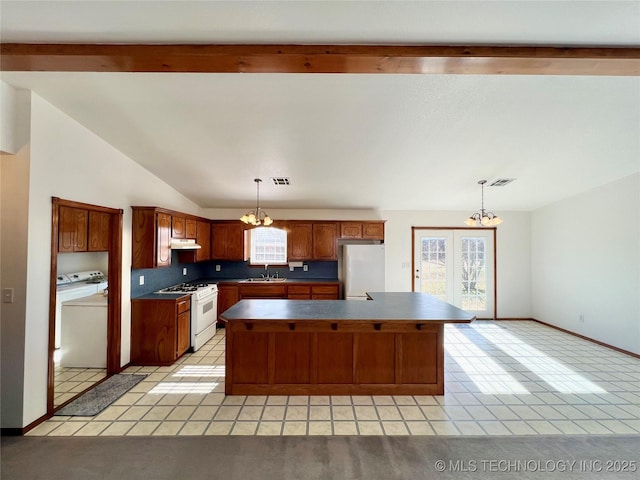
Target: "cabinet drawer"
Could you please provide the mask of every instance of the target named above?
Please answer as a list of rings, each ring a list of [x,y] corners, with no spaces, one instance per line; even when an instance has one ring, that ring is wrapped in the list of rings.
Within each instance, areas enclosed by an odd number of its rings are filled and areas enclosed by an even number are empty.
[[[290,297],[293,294],[304,294],[309,295],[311,292],[311,286],[307,285],[289,285],[288,288],[288,293]]]
[[[251,297],[254,298],[259,298],[263,297],[268,298],[286,298],[286,287],[283,285],[264,285],[260,286],[250,285],[244,286],[244,285],[240,287],[240,296],[243,298]]]
[[[311,293],[314,295],[337,295],[338,291],[337,285],[313,285],[311,288]]]
[[[311,299],[311,295],[309,294],[295,294],[289,293],[288,295],[288,299],[295,300],[309,300]]]
[[[191,302],[190,296],[186,296],[179,299],[178,298],[177,305],[177,310],[178,314],[180,314],[189,310],[190,310],[190,306]]]

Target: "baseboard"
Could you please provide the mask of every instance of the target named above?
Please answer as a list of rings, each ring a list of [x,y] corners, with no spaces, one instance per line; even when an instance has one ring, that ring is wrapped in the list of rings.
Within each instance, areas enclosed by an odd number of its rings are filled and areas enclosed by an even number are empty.
[[[1,428],[0,431],[0,435],[3,436],[21,436],[25,434],[23,433],[26,433],[23,428]]]
[[[534,319],[530,318],[519,317],[513,318],[515,317],[498,317],[500,318],[495,318],[492,320],[499,321],[534,321]]]
[[[640,355],[611,345],[591,338],[565,329],[548,323],[543,321],[532,318],[531,320],[541,324],[555,329],[588,341],[596,344],[633,357],[635,358],[640,359]]]

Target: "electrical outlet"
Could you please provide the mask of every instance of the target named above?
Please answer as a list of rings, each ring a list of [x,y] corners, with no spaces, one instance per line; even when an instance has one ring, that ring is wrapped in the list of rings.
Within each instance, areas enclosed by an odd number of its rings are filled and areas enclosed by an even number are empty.
[[[145,279],[144,275],[140,275],[139,280],[139,285],[144,285],[145,281]]]
[[[222,271],[221,270],[221,265],[216,265],[215,267],[215,271],[218,272]]]
[[[304,264],[306,265],[303,265],[303,271],[307,272],[308,270],[308,265]]]
[[[2,302],[5,303],[14,303],[14,289],[12,288],[4,288],[2,294]]]
[[[187,274],[187,267],[184,267],[183,270],[183,276],[186,276]]]

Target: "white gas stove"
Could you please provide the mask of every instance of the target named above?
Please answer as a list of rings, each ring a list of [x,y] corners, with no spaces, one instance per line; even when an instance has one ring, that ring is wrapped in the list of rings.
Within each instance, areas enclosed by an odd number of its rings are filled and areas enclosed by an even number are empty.
[[[160,290],[154,293],[161,294],[191,294],[191,346],[194,352],[214,336],[216,332],[217,314],[217,299],[218,289],[216,284],[200,283],[184,283],[176,285]]]

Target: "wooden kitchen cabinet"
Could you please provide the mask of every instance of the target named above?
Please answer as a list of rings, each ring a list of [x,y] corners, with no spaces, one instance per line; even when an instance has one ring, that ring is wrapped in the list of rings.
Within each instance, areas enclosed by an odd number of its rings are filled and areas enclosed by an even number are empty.
[[[239,287],[236,285],[225,285],[219,284],[218,287],[218,317],[226,310],[232,306],[240,300],[239,293]],[[223,323],[219,318],[217,323]]]
[[[132,207],[132,269],[153,268],[171,265],[171,248],[172,218],[171,214],[156,209],[151,207]]]
[[[197,220],[193,219],[187,218],[185,222],[185,238],[188,239],[195,239],[197,236]]]
[[[338,223],[313,223],[313,260],[337,260],[337,249],[338,227]]]
[[[207,261],[211,259],[211,225],[209,222],[201,221],[196,221],[196,243],[202,247],[196,250],[196,261],[199,262],[203,261]]]
[[[62,253],[77,252],[87,252],[88,222],[88,210],[84,209],[62,206],[58,209],[59,218],[58,229],[58,252]]]
[[[289,222],[288,227],[288,237],[287,241],[288,257],[288,261],[296,261],[313,260],[313,223],[305,223]]]
[[[312,300],[339,300],[339,284],[329,284],[321,283],[317,284],[313,283],[307,284],[287,284],[287,299]]]
[[[344,239],[355,239],[384,240],[384,221],[371,221],[369,222],[340,222],[340,233],[339,238]]]
[[[287,299],[287,287],[283,284],[276,285],[270,284],[262,284],[258,285],[252,284],[240,284],[239,291],[239,299],[283,299]]]
[[[244,224],[239,222],[227,223],[216,223],[214,222],[211,227],[211,258],[217,260],[245,261],[244,250]]]
[[[186,219],[183,217],[176,216],[172,216],[172,231],[171,236],[172,238],[185,239],[186,237],[186,227],[185,223]]]
[[[190,310],[191,300],[190,295],[185,295],[175,299],[132,299],[131,349],[131,365],[157,365],[162,366],[171,365],[190,348]]]
[[[93,211],[88,211],[88,251],[92,252],[105,251],[109,251],[110,213],[108,213]]]

